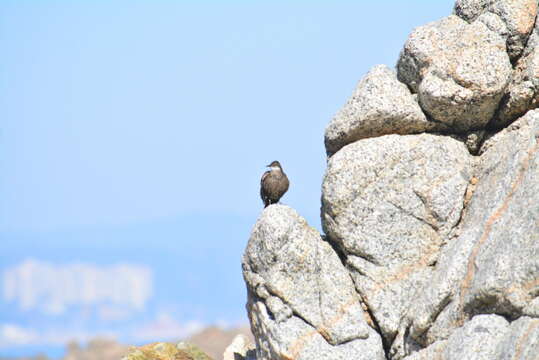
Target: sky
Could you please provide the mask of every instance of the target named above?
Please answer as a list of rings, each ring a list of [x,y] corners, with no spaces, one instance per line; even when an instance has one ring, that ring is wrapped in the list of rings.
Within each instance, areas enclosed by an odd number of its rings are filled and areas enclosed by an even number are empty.
[[[41,351],[55,357],[61,356],[65,342],[74,339],[82,342],[101,334],[131,344],[179,338],[210,324],[233,326],[247,322],[245,307],[246,294],[241,272],[241,257],[251,229],[262,209],[258,182],[266,164],[279,159],[292,184],[281,202],[293,207],[319,230],[320,190],[326,162],[323,140],[325,126],[351,94],[357,82],[374,64],[394,65],[411,29],[451,14],[452,0],[315,1],[59,1],[0,0],[0,226],[0,356],[29,355]]]

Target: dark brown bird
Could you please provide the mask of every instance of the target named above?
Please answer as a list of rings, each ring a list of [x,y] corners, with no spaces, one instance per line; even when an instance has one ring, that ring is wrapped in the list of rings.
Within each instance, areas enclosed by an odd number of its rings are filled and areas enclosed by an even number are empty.
[[[281,197],[285,194],[289,187],[289,181],[280,164],[278,161],[274,161],[270,164],[266,166],[270,168],[270,170],[265,172],[262,176],[261,181],[260,195],[264,203],[264,208],[272,204],[277,203]]]

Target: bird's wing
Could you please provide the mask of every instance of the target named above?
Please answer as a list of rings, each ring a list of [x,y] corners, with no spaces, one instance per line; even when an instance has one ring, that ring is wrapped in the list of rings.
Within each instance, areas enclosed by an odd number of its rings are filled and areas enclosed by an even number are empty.
[[[264,189],[264,183],[266,178],[270,175],[270,171],[265,171],[261,178],[260,187],[260,195],[263,201],[265,201],[267,196],[266,195]]]
[[[262,187],[263,183],[267,177],[268,175],[269,177],[270,171],[266,171],[266,173],[265,171],[261,178],[261,185]]]

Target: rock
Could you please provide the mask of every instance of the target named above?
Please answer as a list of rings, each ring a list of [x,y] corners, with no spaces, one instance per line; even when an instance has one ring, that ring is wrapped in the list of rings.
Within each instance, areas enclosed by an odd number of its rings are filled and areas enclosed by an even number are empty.
[[[509,330],[509,324],[503,317],[496,315],[478,315],[468,322],[461,328],[454,332],[449,338],[442,358],[449,360],[458,360],[462,359],[471,360],[488,360],[497,359],[496,354],[496,346],[504,337]]]
[[[436,342],[425,348],[413,353],[410,355],[404,358],[404,360],[430,360],[434,359],[439,360],[443,360],[443,353],[447,345],[447,340],[446,340]]]
[[[463,19],[469,22],[473,22],[477,17],[486,11],[486,10],[493,1],[494,0],[456,0],[453,11],[453,13],[457,15]]]
[[[507,40],[507,51],[512,60],[516,58],[522,53],[529,35],[534,25],[537,12],[537,0],[457,0],[454,9],[454,13],[466,21],[471,22],[487,14],[498,17],[504,26],[503,28],[497,26]]]
[[[225,350],[232,342],[237,335],[243,335],[248,341],[248,343],[253,343],[254,339],[251,333],[249,326],[243,326],[225,329],[214,326],[209,326],[189,336],[184,342],[195,345],[205,352],[209,356],[215,359],[221,359]]]
[[[539,108],[539,50],[539,24],[532,30],[537,12],[537,0],[457,0],[454,15],[415,29],[404,46],[397,65],[397,77],[387,66],[375,66],[360,82],[352,97],[326,128],[325,140],[328,162],[322,188],[322,225],[325,237],[312,228],[291,208],[274,204],[263,211],[252,232],[242,263],[248,294],[247,309],[256,344],[256,357],[260,360],[287,359],[301,360],[354,359],[425,360],[488,359],[537,360],[539,349]]]
[[[447,339],[454,331],[476,314],[495,313],[514,319],[524,315],[539,316],[539,302],[537,295],[539,272],[539,153],[539,110],[533,110],[501,132],[493,136],[482,145],[475,172],[476,184],[461,222],[458,238],[448,243],[442,250],[428,286],[424,286],[408,311],[393,345],[392,354],[406,355],[410,347],[423,347],[440,340]]]
[[[501,359],[498,355],[497,345],[509,334],[510,330],[508,322],[502,317],[497,315],[478,315],[454,332],[447,341],[438,341],[428,347],[405,358],[405,360],[428,360],[432,359],[447,360],[484,360]]]
[[[126,356],[121,359],[124,360],[213,360],[205,354],[199,349],[191,345],[183,343],[179,343],[177,346],[169,343],[158,342],[139,347],[132,348]]]
[[[537,108],[539,105],[539,29],[537,24],[530,38],[523,56],[518,61],[512,75],[511,81],[506,90],[496,117],[491,122],[492,127],[497,128],[501,128],[506,126],[519,117],[525,114],[528,110]]]
[[[265,209],[255,225],[245,252],[242,265],[248,292],[247,308],[252,330],[256,340],[258,360],[287,359],[385,359],[380,336],[366,322],[364,313],[350,277],[333,248],[292,209],[283,205],[271,205]]]
[[[232,343],[227,347],[223,355],[223,360],[255,360],[255,347],[244,334],[239,334],[234,338]]]
[[[476,131],[469,133],[465,142],[466,145],[470,153],[476,155],[479,150],[483,140],[485,138],[486,132],[483,130],[478,130],[480,131]]]
[[[523,317],[509,324],[503,317],[496,315],[477,315],[462,327],[455,330],[448,340],[438,341],[427,347],[404,358],[404,360],[429,360],[433,359],[444,360],[458,360],[462,359],[471,360],[509,359],[516,360],[536,360],[539,353],[539,319]]]
[[[497,15],[490,12],[485,12],[478,17],[476,21],[481,22],[486,25],[488,29],[497,34],[502,38],[507,40],[509,36],[509,32],[506,25],[502,19]]]
[[[400,55],[397,66],[399,80],[409,85],[413,91],[417,92],[420,106],[433,120],[443,123],[456,132],[461,132],[484,128],[494,114],[510,78],[512,67],[505,49],[505,41],[500,35],[492,31],[483,22],[474,22],[470,24],[455,15],[443,19],[415,29],[408,39]]]
[[[322,187],[322,224],[327,235],[343,252],[357,289],[379,325],[386,340],[390,343],[410,302],[416,299],[416,293],[429,278],[440,248],[451,236],[461,217],[466,190],[472,175],[472,159],[463,143],[448,137],[422,134],[404,136],[392,135],[362,140],[344,147],[330,159]]]
[[[511,323],[509,335],[508,333],[504,340],[498,344],[496,351],[496,359],[529,360],[536,360],[539,353],[539,318],[522,317]]]
[[[379,65],[371,69],[368,73],[358,84],[352,96],[345,105],[330,122],[325,131],[325,144],[328,155],[332,155],[344,146],[360,139],[395,133],[400,134],[420,133],[436,128],[436,123],[427,120],[421,109],[409,90],[404,84],[398,81],[395,72],[384,65]]]

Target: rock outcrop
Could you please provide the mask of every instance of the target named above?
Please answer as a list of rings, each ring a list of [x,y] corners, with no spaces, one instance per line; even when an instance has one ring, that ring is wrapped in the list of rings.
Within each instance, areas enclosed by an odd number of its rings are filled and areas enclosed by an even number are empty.
[[[325,143],[328,154],[331,155],[347,144],[351,143],[364,138],[379,136],[387,134],[408,134],[419,133],[436,129],[441,130],[445,128],[441,125],[428,120],[414,97],[406,85],[398,81],[396,73],[385,65],[380,65],[373,68],[359,83],[352,96],[328,125],[325,135]]]
[[[420,106],[432,119],[448,126],[455,132],[463,132],[484,127],[491,119],[495,113],[511,75],[511,63],[505,48],[505,41],[500,35],[490,30],[484,23],[476,21],[470,24],[455,15],[451,16],[415,29],[408,39],[400,56],[397,66],[399,79],[405,83],[417,94]]]
[[[449,336],[454,329],[459,327],[475,314],[490,313],[503,315],[510,319],[515,319],[523,315],[538,316],[539,260],[539,148],[538,144],[539,130],[539,110],[534,110],[484,143],[474,171],[477,182],[459,229],[460,235],[443,248],[435,270],[430,280],[430,285],[422,289],[421,294],[408,310],[407,319],[402,325],[401,338],[393,345],[403,351],[410,342],[426,345]]]
[[[291,208],[274,204],[264,210],[254,228],[243,259],[243,272],[248,291],[247,309],[256,343],[257,360],[298,359],[389,359],[393,360],[444,359],[538,359],[539,350],[539,108],[539,31],[536,24],[537,0],[457,0],[453,15],[413,30],[400,55],[396,73],[384,66],[376,66],[360,82],[352,97],[330,122],[324,134],[328,163],[322,187],[322,236]]]
[[[318,357],[326,359],[384,359],[380,336],[367,323],[368,315],[364,311],[349,274],[333,248],[291,208],[281,205],[272,205],[265,209],[254,228],[243,259],[243,271],[249,295],[247,309],[257,347],[257,359],[314,359]]]
[[[409,304],[417,298],[416,292],[430,276],[442,245],[446,244],[460,220],[463,209],[463,199],[472,175],[472,160],[464,144],[448,137],[424,134],[404,136],[393,135],[365,140],[346,146],[330,159],[322,187],[322,223],[325,232],[345,256],[348,269],[353,278],[358,291],[377,320],[386,340],[391,341]]]
[[[454,9],[454,13],[463,19],[471,23],[476,20],[485,23],[492,30],[500,34],[506,41],[506,50],[511,59],[515,59],[522,53],[534,24],[538,5],[536,0],[457,0]]]
[[[122,360],[213,360],[197,347],[187,343],[181,342],[176,345],[170,343],[160,342],[154,343],[139,347],[133,347]]]
[[[539,30],[537,22],[535,27],[528,41],[528,43],[521,58],[517,60],[516,65],[513,71],[511,80],[505,91],[497,115],[491,120],[491,125],[496,128],[501,128],[507,125],[530,110],[539,107]]]

